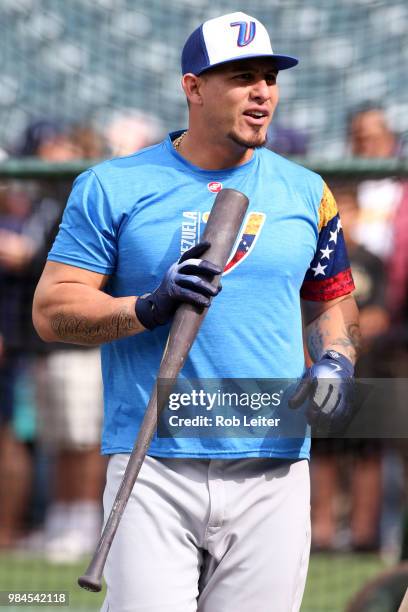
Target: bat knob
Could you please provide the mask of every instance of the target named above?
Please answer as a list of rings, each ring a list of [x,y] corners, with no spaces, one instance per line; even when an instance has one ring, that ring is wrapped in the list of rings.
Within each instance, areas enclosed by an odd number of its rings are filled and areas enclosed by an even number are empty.
[[[99,577],[86,574],[78,578],[78,583],[80,587],[92,592],[100,592],[102,589],[102,583]]]

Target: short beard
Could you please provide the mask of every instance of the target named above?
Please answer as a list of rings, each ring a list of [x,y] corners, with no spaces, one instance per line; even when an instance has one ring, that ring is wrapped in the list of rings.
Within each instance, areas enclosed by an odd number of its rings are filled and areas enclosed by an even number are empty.
[[[254,140],[245,140],[236,134],[236,133],[232,131],[227,134],[228,138],[238,145],[245,148],[256,149],[264,147],[267,141],[267,136],[265,135],[264,139],[260,142],[258,141],[254,142]]]

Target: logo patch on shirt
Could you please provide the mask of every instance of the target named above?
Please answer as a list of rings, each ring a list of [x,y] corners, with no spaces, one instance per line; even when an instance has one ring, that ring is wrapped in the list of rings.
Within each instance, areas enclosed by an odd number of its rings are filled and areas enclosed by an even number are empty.
[[[222,183],[217,181],[211,181],[213,182],[209,182],[207,186],[208,190],[213,193],[218,193],[222,188]]]
[[[265,213],[259,212],[251,212],[246,216],[240,233],[238,236],[230,257],[224,269],[223,274],[228,274],[247,258],[254,249],[256,242],[260,235],[266,219]],[[209,211],[202,213],[195,211],[184,211],[181,227],[181,239],[180,252],[181,254],[199,242],[209,217]]]
[[[260,234],[266,219],[266,214],[259,212],[251,212],[246,218],[244,222],[243,228],[237,240],[235,249],[234,250],[224,269],[224,275],[230,272],[246,259],[252,251]]]

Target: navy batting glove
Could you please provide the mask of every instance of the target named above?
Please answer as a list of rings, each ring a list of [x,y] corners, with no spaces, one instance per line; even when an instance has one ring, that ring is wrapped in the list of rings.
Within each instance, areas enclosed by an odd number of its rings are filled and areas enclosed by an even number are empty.
[[[202,308],[210,306],[211,298],[217,295],[221,290],[221,284],[217,288],[211,284],[213,277],[222,273],[221,268],[206,260],[199,259],[210,246],[209,241],[203,241],[192,247],[183,254],[180,259],[169,268],[160,284],[156,290],[137,299],[135,308],[137,317],[145,328],[152,330],[157,326],[166,324],[170,321],[180,303],[188,303]]]
[[[289,403],[289,408],[299,408],[307,399],[307,419],[310,425],[319,433],[334,434],[339,434],[343,432],[351,421],[356,411],[356,407],[353,401],[353,385],[354,367],[351,361],[343,355],[333,350],[328,350],[321,359],[309,368],[304,375]]]

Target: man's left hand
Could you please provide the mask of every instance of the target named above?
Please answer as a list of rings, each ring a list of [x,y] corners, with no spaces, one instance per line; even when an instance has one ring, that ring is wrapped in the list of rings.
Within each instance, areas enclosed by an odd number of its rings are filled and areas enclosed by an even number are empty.
[[[354,370],[354,366],[348,358],[334,350],[328,350],[321,358],[306,371],[289,403],[289,408],[299,408],[307,399],[307,418],[309,423],[318,433],[339,434],[345,430],[355,414],[355,407],[352,400],[352,394]]]

